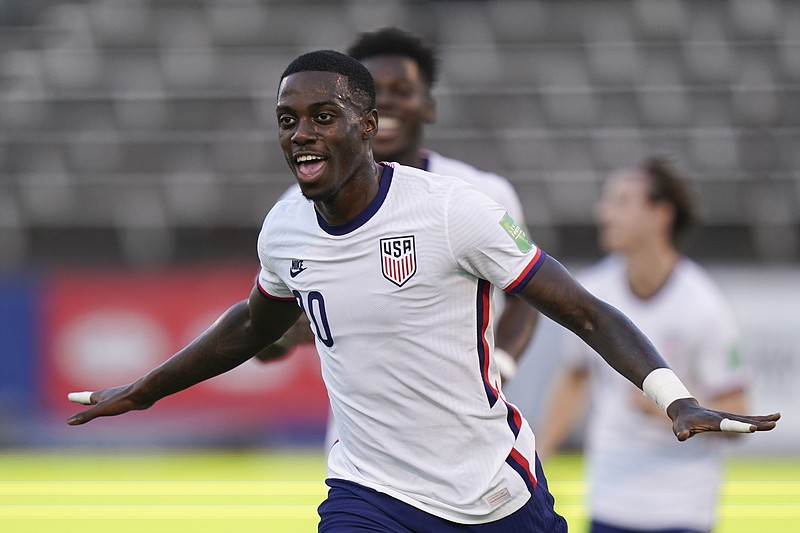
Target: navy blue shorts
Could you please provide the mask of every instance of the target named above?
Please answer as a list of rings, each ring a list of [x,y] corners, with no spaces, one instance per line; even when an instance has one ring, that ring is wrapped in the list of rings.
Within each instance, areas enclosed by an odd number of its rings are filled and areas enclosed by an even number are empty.
[[[659,529],[652,529],[644,530],[623,528],[600,522],[593,520],[590,527],[589,533],[709,533],[700,530],[679,528]]]
[[[528,502],[521,508],[505,518],[489,523],[468,525],[455,523],[427,513],[387,495],[351,482],[339,479],[329,479],[325,481],[330,488],[327,499],[318,508],[320,519],[318,533],[360,533],[364,532],[383,533],[567,533],[566,520],[554,511],[554,500],[547,488],[547,483],[537,457],[536,463],[537,485]]]

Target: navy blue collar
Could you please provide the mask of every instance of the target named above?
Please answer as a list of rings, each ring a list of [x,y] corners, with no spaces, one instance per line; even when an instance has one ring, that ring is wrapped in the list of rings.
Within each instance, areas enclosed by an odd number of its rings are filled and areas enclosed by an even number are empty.
[[[352,220],[342,225],[331,225],[326,222],[319,213],[315,211],[318,223],[321,229],[327,233],[333,235],[344,235],[356,230],[367,222],[375,215],[382,205],[388,193],[391,183],[394,169],[392,166],[381,163],[382,169],[380,177],[379,189],[375,198],[369,203],[365,209]]]

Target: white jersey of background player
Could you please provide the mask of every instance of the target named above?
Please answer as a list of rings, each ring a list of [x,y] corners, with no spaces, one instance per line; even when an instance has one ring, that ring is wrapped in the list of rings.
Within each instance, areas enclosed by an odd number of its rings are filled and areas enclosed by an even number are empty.
[[[298,194],[279,202],[267,216],[259,239],[260,289],[273,297],[296,298],[310,318],[332,409],[341,438],[329,453],[329,477],[349,480],[385,493],[437,516],[463,523],[501,519],[522,506],[530,498],[535,458],[533,431],[517,409],[501,397],[499,374],[492,357],[495,286],[513,293],[524,287],[545,257],[498,203],[457,179],[394,164],[385,164],[378,196],[358,218],[345,226],[329,227],[316,213],[313,205]]]
[[[496,174],[480,170],[462,161],[450,158],[429,150],[423,150],[424,156],[427,163],[424,169],[432,173],[457,177],[471,184],[500,204],[505,207],[511,217],[521,225],[524,224],[525,218],[522,204],[512,184],[505,178]]]
[[[705,435],[680,444],[669,434],[670,420],[651,416],[631,408],[631,401],[641,397],[641,391],[620,376],[578,338],[571,335],[565,347],[566,365],[588,367],[592,399],[586,431],[586,448],[589,500],[592,518],[630,528],[652,530],[682,525],[704,531],[713,526],[722,478],[721,444],[719,436]],[[701,268],[688,258],[681,258],[663,288],[651,298],[643,300],[631,292],[623,258],[613,255],[578,276],[579,281],[594,295],[616,307],[637,324],[700,402],[708,402],[717,396],[746,386],[746,375],[739,358],[740,338],[732,311],[718,288]]]

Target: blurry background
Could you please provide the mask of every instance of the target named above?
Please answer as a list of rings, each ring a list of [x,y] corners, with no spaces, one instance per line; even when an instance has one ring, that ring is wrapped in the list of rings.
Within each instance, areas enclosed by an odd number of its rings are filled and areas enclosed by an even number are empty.
[[[62,422],[76,407],[66,402],[66,392],[102,388],[134,379],[187,342],[235,300],[246,295],[258,268],[254,245],[264,215],[292,180],[277,144],[274,102],[280,72],[298,54],[317,48],[345,49],[358,32],[394,24],[420,33],[439,48],[443,76],[435,88],[440,118],[428,131],[427,147],[511,178],[524,203],[531,235],[543,248],[575,270],[599,257],[591,211],[607,172],[653,154],[667,154],[691,177],[700,199],[704,223],[687,252],[712,270],[738,312],[754,374],[754,411],[785,413],[779,432],[749,440],[743,450],[798,453],[800,392],[794,384],[800,369],[800,5],[789,0],[496,0],[492,1],[286,0],[102,0],[84,1],[0,0],[0,435],[0,446],[21,447],[212,445],[241,446],[321,445],[327,405],[313,353],[305,353],[270,367],[252,364],[159,404],[156,409],[75,429]],[[556,359],[558,335],[546,321],[507,394],[534,420]]]

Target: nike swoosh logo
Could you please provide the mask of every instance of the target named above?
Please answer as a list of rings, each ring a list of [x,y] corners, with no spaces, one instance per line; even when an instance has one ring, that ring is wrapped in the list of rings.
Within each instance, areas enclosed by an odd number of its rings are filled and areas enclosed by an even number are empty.
[[[304,267],[300,268],[294,268],[290,269],[290,278],[294,278],[299,274],[307,269],[307,267]]]

